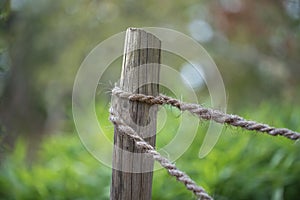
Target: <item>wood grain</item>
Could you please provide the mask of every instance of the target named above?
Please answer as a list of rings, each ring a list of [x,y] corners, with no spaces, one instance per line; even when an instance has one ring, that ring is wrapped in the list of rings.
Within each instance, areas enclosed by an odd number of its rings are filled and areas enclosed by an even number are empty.
[[[160,40],[153,35],[141,29],[129,28],[126,32],[122,69],[119,87],[124,90],[129,92],[141,94],[157,96],[159,93],[159,83],[160,53],[161,44]],[[154,162],[152,158],[142,153],[141,150],[136,148],[132,140],[115,129],[114,134],[114,141],[113,164],[111,191],[110,200],[151,200],[153,169]],[[147,104],[138,102],[133,102],[112,96],[112,106],[119,114],[124,121],[129,125],[134,128],[137,133],[153,146],[155,146],[156,134],[156,125],[157,105],[151,106]]]

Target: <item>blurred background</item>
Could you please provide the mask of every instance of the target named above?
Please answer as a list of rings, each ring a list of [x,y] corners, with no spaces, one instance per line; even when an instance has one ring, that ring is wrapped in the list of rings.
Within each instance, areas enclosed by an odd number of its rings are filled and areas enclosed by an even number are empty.
[[[114,34],[125,31],[127,27],[162,27],[174,29],[190,36],[203,45],[216,63],[224,80],[228,103],[228,112],[242,115],[246,118],[300,131],[300,0],[214,0],[210,1],[182,0],[175,1],[93,0],[0,0],[0,199],[109,199],[111,169],[103,165],[90,155],[83,146],[76,132],[72,116],[72,90],[74,78],[82,61],[96,45]],[[300,144],[280,137],[273,137],[229,127],[225,128],[219,141],[211,153],[203,159],[198,159],[199,145],[208,126],[208,122],[201,121],[196,138],[185,154],[176,161],[179,168],[185,171],[208,191],[216,199],[295,199],[300,196]],[[163,170],[154,173],[153,190],[153,199],[193,199],[193,196]],[[110,99],[109,92],[120,75],[121,59],[117,59],[107,71],[107,76],[99,82],[99,96],[96,100],[97,111],[108,109]],[[172,136],[172,125],[179,122],[176,117],[179,113],[169,109],[170,118],[158,136],[158,147]],[[163,60],[189,77],[188,66],[180,59],[172,59],[172,55],[164,52]],[[113,128],[108,119],[108,111],[97,115],[99,119],[107,128],[107,134],[111,139]],[[206,88],[196,81],[193,87],[199,96],[208,95]]]

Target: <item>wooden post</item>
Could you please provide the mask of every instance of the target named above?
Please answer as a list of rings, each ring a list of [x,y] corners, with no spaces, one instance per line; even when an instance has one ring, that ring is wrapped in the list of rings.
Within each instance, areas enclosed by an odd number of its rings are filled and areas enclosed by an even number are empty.
[[[159,84],[160,53],[161,42],[155,36],[140,29],[132,28],[128,28],[126,34],[122,70],[119,86],[123,90],[134,93],[138,93],[155,96],[159,94]],[[134,141],[129,138],[125,135],[120,133],[115,128],[114,135],[113,169],[112,171],[111,200],[151,200],[153,169],[154,161],[135,147]],[[156,132],[156,123],[157,105],[151,106],[147,104],[137,102],[133,102],[113,96],[112,101],[113,109],[117,111],[121,118],[137,132],[141,136],[152,145],[155,146]]]

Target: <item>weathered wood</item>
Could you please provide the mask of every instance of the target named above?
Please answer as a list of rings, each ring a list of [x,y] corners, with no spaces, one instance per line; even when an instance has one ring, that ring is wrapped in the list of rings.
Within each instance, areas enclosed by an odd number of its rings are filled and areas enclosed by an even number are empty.
[[[161,42],[155,36],[140,29],[133,28],[129,28],[126,33],[122,70],[119,86],[122,89],[129,92],[138,93],[155,96],[159,94],[159,89],[158,84],[159,80],[160,52]],[[125,135],[120,133],[115,128],[114,135],[113,172],[112,170],[111,200],[151,200],[153,169],[153,159],[143,153],[135,147],[134,142]],[[137,133],[153,146],[155,146],[156,123],[157,105],[151,106],[143,103],[135,102],[130,102],[125,99],[119,99],[113,96],[112,101],[113,108],[117,111],[122,119],[129,125],[135,129]]]

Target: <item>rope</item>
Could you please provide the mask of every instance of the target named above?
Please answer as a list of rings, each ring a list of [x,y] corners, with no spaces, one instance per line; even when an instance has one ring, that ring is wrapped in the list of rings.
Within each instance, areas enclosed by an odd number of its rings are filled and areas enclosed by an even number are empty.
[[[121,98],[125,98],[133,101],[137,101],[153,105],[154,104],[162,105],[167,104],[176,107],[182,111],[188,111],[193,114],[197,116],[201,119],[208,120],[212,120],[218,123],[232,125],[230,126],[240,127],[244,129],[257,131],[259,132],[266,133],[270,135],[275,136],[279,135],[287,138],[292,140],[296,140],[300,139],[300,133],[284,128],[277,128],[261,123],[253,121],[247,120],[237,115],[227,114],[220,111],[209,108],[206,108],[200,105],[196,104],[182,102],[176,99],[161,94],[158,96],[150,96],[142,94],[135,94],[124,91],[117,87],[112,90],[112,94],[113,94]]]
[[[113,108],[110,108],[110,119],[115,126],[120,132],[125,134],[129,137],[134,140],[137,147],[142,149],[147,153],[151,155],[154,159],[154,160],[158,161],[161,165],[163,167],[167,170],[170,175],[176,177],[177,181],[178,181],[184,184],[187,189],[191,191],[197,196],[199,200],[212,200],[213,198],[208,195],[203,188],[199,186],[186,174],[178,169],[177,168],[173,163],[164,157],[159,153],[149,144],[142,138],[129,126],[125,124],[118,114],[114,112]]]

